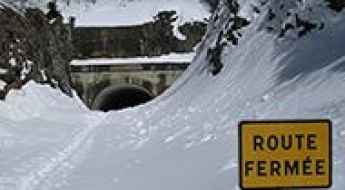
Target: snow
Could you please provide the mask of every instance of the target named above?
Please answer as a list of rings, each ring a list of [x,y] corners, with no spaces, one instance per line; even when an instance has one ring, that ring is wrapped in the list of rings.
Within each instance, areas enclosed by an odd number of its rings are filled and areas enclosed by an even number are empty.
[[[126,64],[124,65],[131,64],[170,64],[168,63],[180,64],[191,63],[195,54],[196,53],[186,53],[182,54],[175,53],[171,53],[171,54],[153,57],[144,57],[122,58],[98,58],[90,59],[72,60],[70,64],[70,65],[77,66],[83,66],[90,65],[94,66],[101,65],[117,65]]]
[[[78,4],[69,6],[72,8],[67,7],[63,10],[64,14],[69,16],[76,15],[76,26],[119,26],[138,25],[146,22],[153,21],[153,17],[158,14],[159,11],[168,10],[173,10],[177,11],[177,15],[179,18],[178,22],[184,22],[197,20],[199,21],[210,15],[206,8],[197,0],[152,0],[148,1],[136,0],[132,1],[112,0],[100,0],[102,1],[97,1],[95,5],[91,5],[83,10],[78,9],[79,5]]]
[[[2,80],[0,80],[0,90],[4,90],[7,84],[7,83]]]
[[[17,64],[17,62],[15,58],[10,58],[9,63],[11,66],[16,66]]]
[[[26,60],[22,65],[21,76],[20,74],[21,80],[23,80],[27,77],[28,73],[29,75],[32,69],[33,63],[33,62],[29,60]]]
[[[165,11],[176,10],[178,18],[178,23],[181,23],[195,21],[201,21],[211,15],[209,14],[208,7],[199,2],[199,0],[145,0],[96,0],[94,4],[89,1],[71,0],[69,4],[62,0],[57,0],[58,6],[62,13],[67,18],[73,15],[76,19],[76,26],[82,27],[85,26],[119,26],[140,25],[149,21],[153,21],[153,17],[157,15],[161,11]],[[46,9],[46,5],[47,1],[35,0],[26,1],[27,6],[36,6]]]
[[[210,23],[210,28],[206,37],[200,45],[196,56],[185,74],[164,94],[146,105],[115,112],[104,113],[88,111],[76,97],[71,99],[56,90],[30,82],[22,91],[12,91],[5,102],[0,102],[0,189],[40,190],[111,189],[132,190],[136,189],[165,190],[187,189],[192,190],[213,190],[238,189],[238,122],[247,119],[304,119],[327,118],[333,120],[333,185],[331,189],[343,190],[345,183],[345,137],[345,99],[344,95],[345,87],[345,45],[343,35],[345,31],[345,16],[342,12],[336,17],[325,17],[327,24],[325,29],[308,35],[300,39],[280,40],[260,29],[264,20],[261,16],[252,20],[252,24],[245,29],[237,47],[227,47],[222,60],[226,63],[223,71],[218,76],[210,76],[207,72],[207,64],[206,60],[207,48],[217,37],[217,32],[223,25],[227,12],[223,10],[218,23]]]
[[[0,75],[3,75],[7,73],[8,71],[8,69],[6,69],[0,68]]]
[[[179,23],[177,23],[176,20],[173,24],[174,28],[173,26],[173,32],[175,37],[180,40],[186,40],[187,38],[186,36],[179,31],[179,26],[183,24]]]
[[[47,81],[48,79],[47,74],[46,76],[46,71],[44,70],[40,70],[40,71],[43,81]]]

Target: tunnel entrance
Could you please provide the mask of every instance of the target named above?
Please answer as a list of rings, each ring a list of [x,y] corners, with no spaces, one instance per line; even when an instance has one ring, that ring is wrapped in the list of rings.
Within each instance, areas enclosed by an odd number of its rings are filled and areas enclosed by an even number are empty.
[[[111,87],[104,90],[97,96],[92,107],[95,110],[99,110],[107,112],[107,111],[114,110],[118,110],[130,107],[132,107],[145,103],[153,99],[153,96],[146,90],[142,88],[135,86],[123,86],[121,87]]]

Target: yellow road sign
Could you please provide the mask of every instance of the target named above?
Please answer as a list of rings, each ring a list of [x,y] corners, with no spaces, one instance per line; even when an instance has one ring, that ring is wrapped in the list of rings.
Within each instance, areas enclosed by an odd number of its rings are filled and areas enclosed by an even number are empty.
[[[242,189],[261,188],[301,188],[305,187],[316,188],[327,188],[331,186],[332,166],[331,147],[331,121],[327,120],[296,120],[294,121],[244,121],[240,123],[239,130],[239,137],[240,185]]]

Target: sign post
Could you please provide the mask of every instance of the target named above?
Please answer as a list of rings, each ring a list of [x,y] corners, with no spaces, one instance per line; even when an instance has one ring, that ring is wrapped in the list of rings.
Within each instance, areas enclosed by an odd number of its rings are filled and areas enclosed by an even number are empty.
[[[295,120],[293,121],[244,121],[240,123],[239,130],[239,139],[240,185],[242,189],[283,188],[330,188],[332,181],[332,168],[331,143],[332,145],[331,121],[327,120]]]

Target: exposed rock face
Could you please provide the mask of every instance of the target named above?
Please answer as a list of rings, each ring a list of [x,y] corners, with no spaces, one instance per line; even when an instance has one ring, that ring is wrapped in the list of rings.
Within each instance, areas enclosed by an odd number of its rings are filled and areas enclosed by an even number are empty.
[[[72,56],[72,47],[68,27],[64,26],[62,21],[62,17],[49,21],[45,14],[38,9],[28,9],[22,12],[19,11],[2,4],[0,4],[0,66],[0,97],[3,99],[9,90],[15,88],[19,88],[31,79],[41,83],[49,83],[54,87],[58,87],[67,94],[71,95],[69,71],[69,62]]]

